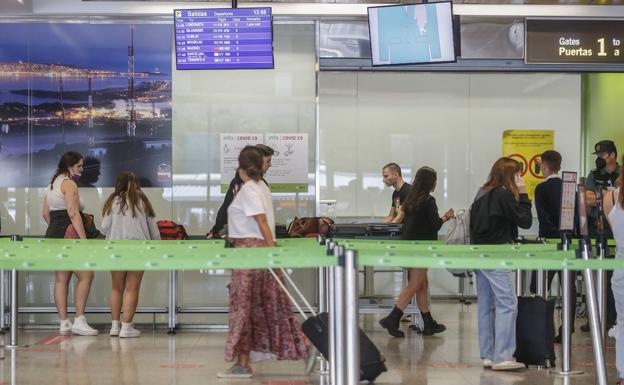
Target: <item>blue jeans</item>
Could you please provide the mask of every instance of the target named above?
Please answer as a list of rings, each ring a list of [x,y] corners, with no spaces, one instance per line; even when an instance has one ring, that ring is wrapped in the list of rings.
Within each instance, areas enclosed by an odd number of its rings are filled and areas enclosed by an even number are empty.
[[[517,298],[515,292],[513,273],[508,270],[475,270],[478,301],[478,322],[479,342],[481,358],[491,360],[496,363],[512,360],[516,349],[516,332]]]
[[[614,295],[617,314],[616,339],[616,369],[617,367],[618,378],[624,378],[624,270],[619,269],[614,271],[611,281],[613,293]],[[618,253],[615,258],[624,258],[624,253]]]

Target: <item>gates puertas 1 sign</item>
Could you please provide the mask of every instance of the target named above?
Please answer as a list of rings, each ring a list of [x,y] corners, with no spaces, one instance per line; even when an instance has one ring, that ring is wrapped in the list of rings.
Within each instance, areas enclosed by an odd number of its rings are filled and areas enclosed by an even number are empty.
[[[598,19],[559,19],[527,18],[525,22],[525,63],[530,64],[624,64],[624,20]]]

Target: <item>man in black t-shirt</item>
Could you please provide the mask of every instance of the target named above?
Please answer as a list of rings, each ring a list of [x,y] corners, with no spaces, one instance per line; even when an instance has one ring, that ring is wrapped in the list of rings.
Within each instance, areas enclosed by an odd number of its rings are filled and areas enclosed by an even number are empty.
[[[399,214],[399,209],[400,207],[406,199],[411,185],[403,180],[400,166],[395,163],[390,163],[383,167],[382,171],[383,181],[386,186],[394,188],[391,207],[388,216],[384,217],[384,222],[388,223],[392,222],[396,222],[395,220]]]

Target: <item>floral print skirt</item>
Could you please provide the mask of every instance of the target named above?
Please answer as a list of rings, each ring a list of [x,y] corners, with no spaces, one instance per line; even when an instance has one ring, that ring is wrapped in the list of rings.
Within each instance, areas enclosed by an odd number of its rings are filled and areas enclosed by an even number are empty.
[[[251,270],[233,270],[229,287],[229,325],[225,353],[226,362],[236,361],[240,354],[272,355],[279,360],[296,360],[308,358],[308,341],[302,331],[301,326],[292,310],[293,305],[268,269],[255,269]],[[265,241],[253,238],[231,239],[234,247],[266,247]],[[282,272],[275,271],[279,277]]]

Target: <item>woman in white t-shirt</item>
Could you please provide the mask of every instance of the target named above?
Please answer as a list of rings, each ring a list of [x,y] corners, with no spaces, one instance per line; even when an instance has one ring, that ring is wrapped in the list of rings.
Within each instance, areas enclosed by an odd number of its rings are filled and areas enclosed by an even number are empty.
[[[77,152],[69,151],[62,156],[58,164],[57,169],[49,185],[43,205],[43,217],[48,225],[45,238],[73,238],[86,239],[86,234],[81,213],[83,206],[76,183],[80,177],[83,167],[83,156]],[[54,298],[60,320],[60,333],[64,335],[73,333],[80,335],[97,335],[98,331],[89,326],[84,315],[84,311],[94,276],[92,271],[56,271],[55,276]],[[67,305],[68,289],[72,274],[76,275],[78,282],[75,289],[75,298],[76,316],[73,324],[68,318],[67,311]]]
[[[102,209],[103,220],[101,228],[107,240],[160,240],[160,236],[153,207],[146,196],[140,188],[138,180],[133,172],[123,172],[117,178],[114,192],[109,196]],[[144,271],[111,271],[112,286],[110,300],[112,323],[109,336],[117,336],[121,338],[140,337],[140,331],[134,328],[133,319],[137,306],[140,286]],[[122,322],[120,323],[122,304],[122,298],[124,309]]]
[[[226,346],[226,361],[235,364],[225,372],[218,373],[218,378],[250,378],[253,374],[249,361],[275,357],[279,360],[296,360],[308,357],[308,342],[301,329],[300,324],[293,314],[292,304],[268,269],[233,270],[229,287],[229,325]],[[267,185],[262,179],[262,155],[255,147],[246,146],[239,155],[239,174],[244,183],[228,209],[228,241],[236,248],[257,247],[276,247],[275,236],[275,224],[271,193]]]

